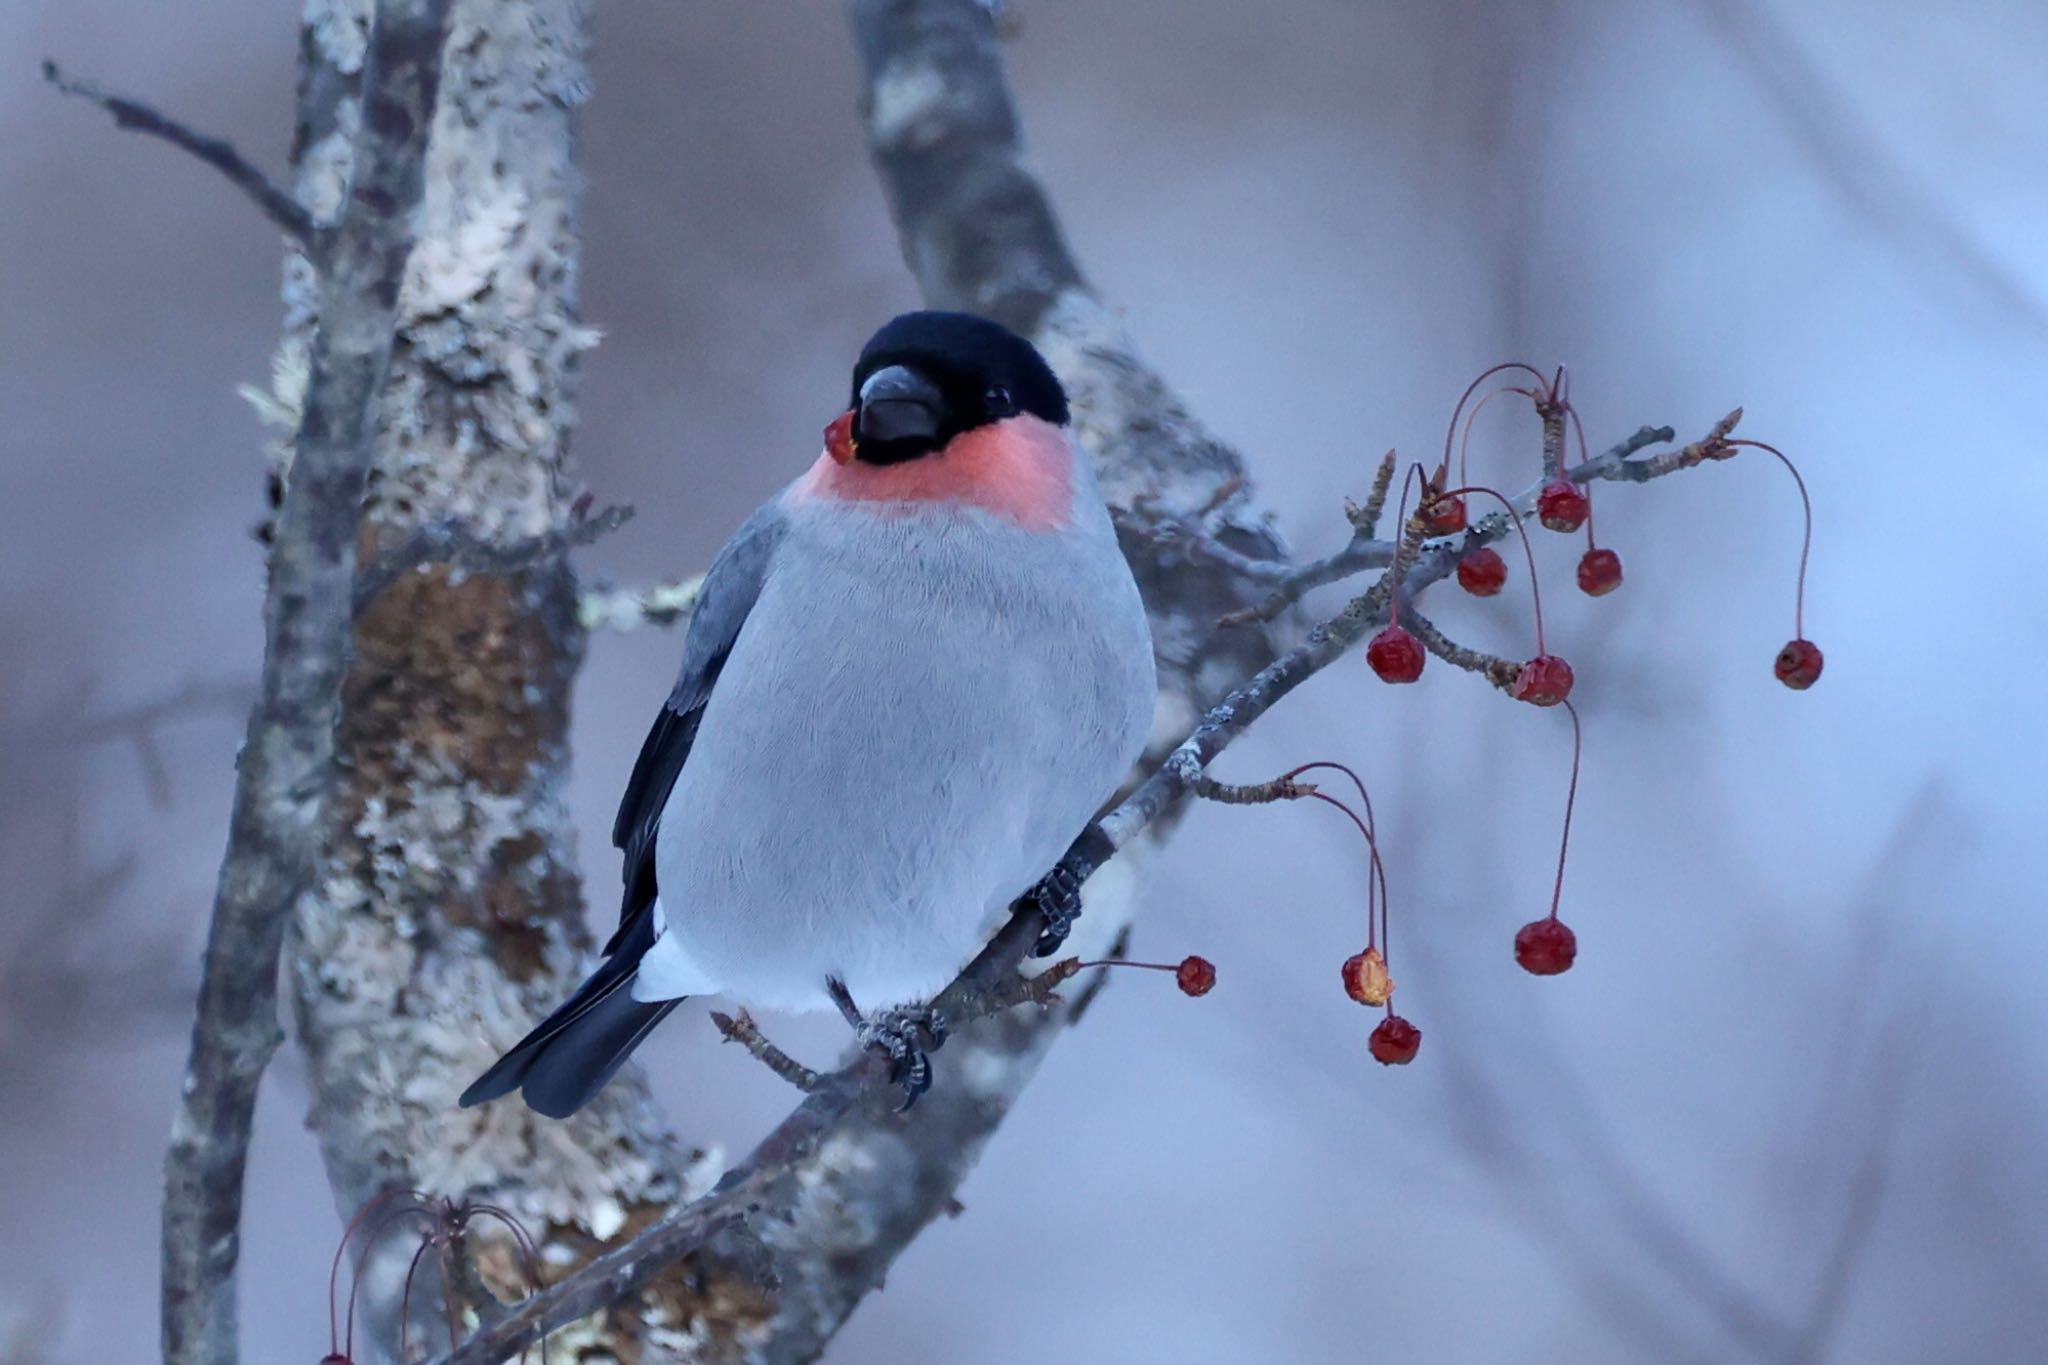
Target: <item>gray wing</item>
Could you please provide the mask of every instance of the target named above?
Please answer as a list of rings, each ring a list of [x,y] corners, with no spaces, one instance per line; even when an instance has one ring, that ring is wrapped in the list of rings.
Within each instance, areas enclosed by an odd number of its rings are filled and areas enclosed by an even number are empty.
[[[785,525],[778,498],[757,510],[720,551],[707,573],[686,633],[683,663],[678,681],[654,722],[629,779],[613,829],[613,844],[624,852],[624,892],[619,929],[605,949],[608,954],[623,943],[637,917],[645,913],[656,897],[655,846],[662,812],[691,749],[707,701],[740,630],[759,595]]]

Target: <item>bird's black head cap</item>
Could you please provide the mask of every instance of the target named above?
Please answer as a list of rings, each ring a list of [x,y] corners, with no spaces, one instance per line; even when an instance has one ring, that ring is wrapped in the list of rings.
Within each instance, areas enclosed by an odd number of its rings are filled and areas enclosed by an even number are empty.
[[[852,375],[855,457],[868,463],[893,464],[942,450],[956,435],[1024,413],[1063,427],[1070,418],[1065,392],[1048,365],[1029,342],[992,320],[961,312],[921,311],[900,315],[878,330],[863,349]]]

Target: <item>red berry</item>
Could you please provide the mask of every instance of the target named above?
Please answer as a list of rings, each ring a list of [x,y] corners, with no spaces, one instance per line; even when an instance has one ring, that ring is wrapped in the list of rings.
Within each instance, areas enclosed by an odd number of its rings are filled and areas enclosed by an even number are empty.
[[[1504,559],[1492,548],[1482,547],[1463,556],[1457,564],[1456,575],[1460,586],[1471,595],[1486,597],[1498,594],[1506,581],[1508,570]]]
[[[1216,970],[1212,963],[1198,955],[1190,955],[1182,960],[1176,971],[1176,979],[1179,989],[1188,996],[1197,997],[1205,995],[1214,987],[1216,980]]]
[[[1580,561],[1577,571],[1577,581],[1581,590],[1589,596],[1599,596],[1607,594],[1620,586],[1623,578],[1621,562],[1617,553],[1610,549],[1596,548],[1587,551]]]
[[[1377,634],[1369,643],[1366,651],[1368,663],[1382,680],[1389,683],[1413,683],[1420,677],[1424,667],[1426,655],[1419,641],[1400,625],[1390,625]]]
[[[845,464],[855,457],[855,443],[853,434],[854,414],[849,410],[835,418],[824,429],[825,450],[836,463]]]
[[[1460,496],[1438,496],[1425,505],[1422,513],[1425,529],[1429,535],[1438,536],[1453,534],[1466,529],[1468,521],[1466,504]]]
[[[1421,1031],[1399,1015],[1389,1015],[1371,1033],[1368,1044],[1372,1057],[1386,1065],[1405,1065],[1412,1061],[1418,1052],[1421,1039]]]
[[[1560,478],[1545,485],[1540,491],[1537,506],[1539,519],[1544,527],[1559,532],[1574,532],[1582,526],[1590,512],[1590,502],[1577,485],[1568,480]]]
[[[1574,682],[1573,673],[1568,663],[1560,657],[1545,654],[1536,656],[1523,665],[1511,688],[1511,695],[1516,699],[1540,706],[1552,706],[1564,701],[1570,695]]]
[[[1795,690],[1804,690],[1818,680],[1823,668],[1823,652],[1811,641],[1801,638],[1787,643],[1777,655],[1774,666],[1775,675],[1784,685]]]
[[[1568,970],[1574,962],[1576,953],[1576,936],[1568,926],[1554,917],[1547,917],[1522,926],[1513,938],[1516,961],[1523,969],[1534,975],[1555,975]]]
[[[1383,954],[1376,948],[1369,948],[1365,952],[1353,955],[1344,962],[1341,970],[1345,991],[1354,1001],[1367,1006],[1383,1006],[1394,990],[1394,983],[1388,972]]]

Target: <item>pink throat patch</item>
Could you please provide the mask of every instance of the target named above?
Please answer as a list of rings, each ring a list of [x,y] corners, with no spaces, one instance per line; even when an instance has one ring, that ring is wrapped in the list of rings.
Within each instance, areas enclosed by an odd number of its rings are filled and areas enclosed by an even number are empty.
[[[889,466],[870,465],[854,459],[841,464],[825,452],[797,484],[794,491],[805,496],[852,501],[887,503],[953,503],[980,508],[1031,532],[1046,533],[1071,523],[1073,496],[1073,450],[1065,431],[1035,416],[1023,414],[972,430],[953,439],[942,451]]]

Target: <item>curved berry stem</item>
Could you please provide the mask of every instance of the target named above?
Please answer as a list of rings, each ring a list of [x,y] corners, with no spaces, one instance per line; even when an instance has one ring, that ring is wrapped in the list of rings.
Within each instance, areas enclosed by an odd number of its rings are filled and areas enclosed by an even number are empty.
[[[1565,865],[1577,788],[1579,782],[1582,738],[1580,719],[1575,708],[1568,699],[1560,702],[1571,716],[1573,732],[1573,745],[1571,771],[1560,846],[1560,851],[1553,889],[1553,899],[1548,918],[1554,921],[1558,918]]]
[[[351,1290],[347,1300],[344,1355],[354,1360],[353,1337],[356,1305],[368,1259],[382,1235],[398,1219],[410,1213],[423,1214],[432,1219],[433,1211],[422,1202],[416,1203],[393,1211],[377,1222],[361,1241],[352,1279]]]
[[[1576,409],[1567,401],[1564,406],[1575,433],[1581,456],[1581,465],[1591,461],[1581,419]],[[1597,547],[1594,532],[1594,499],[1590,482],[1577,484],[1586,501],[1587,511],[1585,526],[1589,550]]]
[[[1487,369],[1472,380],[1454,408],[1450,424],[1447,430],[1443,462],[1440,466],[1439,481],[1447,477],[1452,445],[1457,433],[1459,418],[1472,395],[1490,376],[1510,370],[1519,370],[1529,374],[1540,386],[1547,383],[1540,371],[1523,362],[1503,362]],[[1463,477],[1461,464],[1461,483]]]
[[[1354,784],[1365,812],[1365,819],[1359,826],[1367,839],[1370,855],[1368,917],[1368,947],[1380,947],[1384,955],[1388,932],[1387,913],[1390,902],[1383,860],[1377,846],[1376,821],[1370,796],[1364,783],[1355,771],[1346,765],[1335,761],[1317,761],[1299,766],[1279,779],[1286,781],[1315,770],[1333,770],[1341,772]],[[1345,811],[1358,824],[1358,817],[1341,803],[1318,793],[1319,797]],[[1375,928],[1375,885],[1378,922]]]
[[[1468,455],[1470,439],[1478,418],[1484,407],[1496,398],[1512,394],[1529,398],[1534,402],[1535,395],[1531,390],[1505,385],[1491,391],[1475,406],[1466,422],[1463,435],[1460,439],[1458,458],[1459,466],[1458,479],[1461,484],[1469,482],[1468,469]],[[1443,471],[1439,471],[1439,483],[1443,480]]]
[[[1473,485],[1456,489],[1445,496],[1460,496],[1477,493],[1486,495],[1499,502],[1509,515],[1524,549],[1531,587],[1538,656],[1547,654],[1537,572],[1532,549],[1521,515],[1510,500],[1498,491],[1489,487]]]
[[[1793,477],[1801,499],[1804,516],[1804,526],[1795,600],[1795,638],[1804,639],[1803,620],[1803,600],[1812,535],[1812,510],[1807,488],[1801,475],[1789,457],[1776,447],[1764,442],[1747,439],[1732,439],[1727,443],[1734,446],[1758,448],[1775,456]]]
[[[545,1288],[542,1280],[538,1248],[521,1221],[507,1209],[493,1203],[473,1203],[467,1205],[468,1215],[494,1217],[509,1230],[520,1253],[521,1270],[528,1282],[530,1294],[537,1294]],[[543,1336],[539,1342],[542,1365],[547,1365],[549,1358],[547,1337]],[[526,1351],[522,1348],[520,1360],[525,1361]]]
[[[407,1362],[413,1358],[409,1350],[409,1303],[415,1277],[420,1263],[434,1242],[430,1235],[422,1239],[411,1260],[403,1284],[399,1312],[399,1328],[400,1332],[398,1360]],[[459,1339],[451,1344],[451,1350],[459,1345]]]
[[[342,1354],[343,1350],[337,1314],[338,1272],[349,1245],[369,1215],[394,1199],[408,1199],[412,1201],[411,1209],[427,1212],[419,1195],[410,1189],[388,1189],[366,1201],[352,1217],[345,1228],[331,1263],[328,1290],[328,1303],[330,1318],[330,1354]],[[352,1355],[352,1314],[351,1310],[350,1335],[347,1354]],[[388,1220],[378,1228],[388,1225]]]

